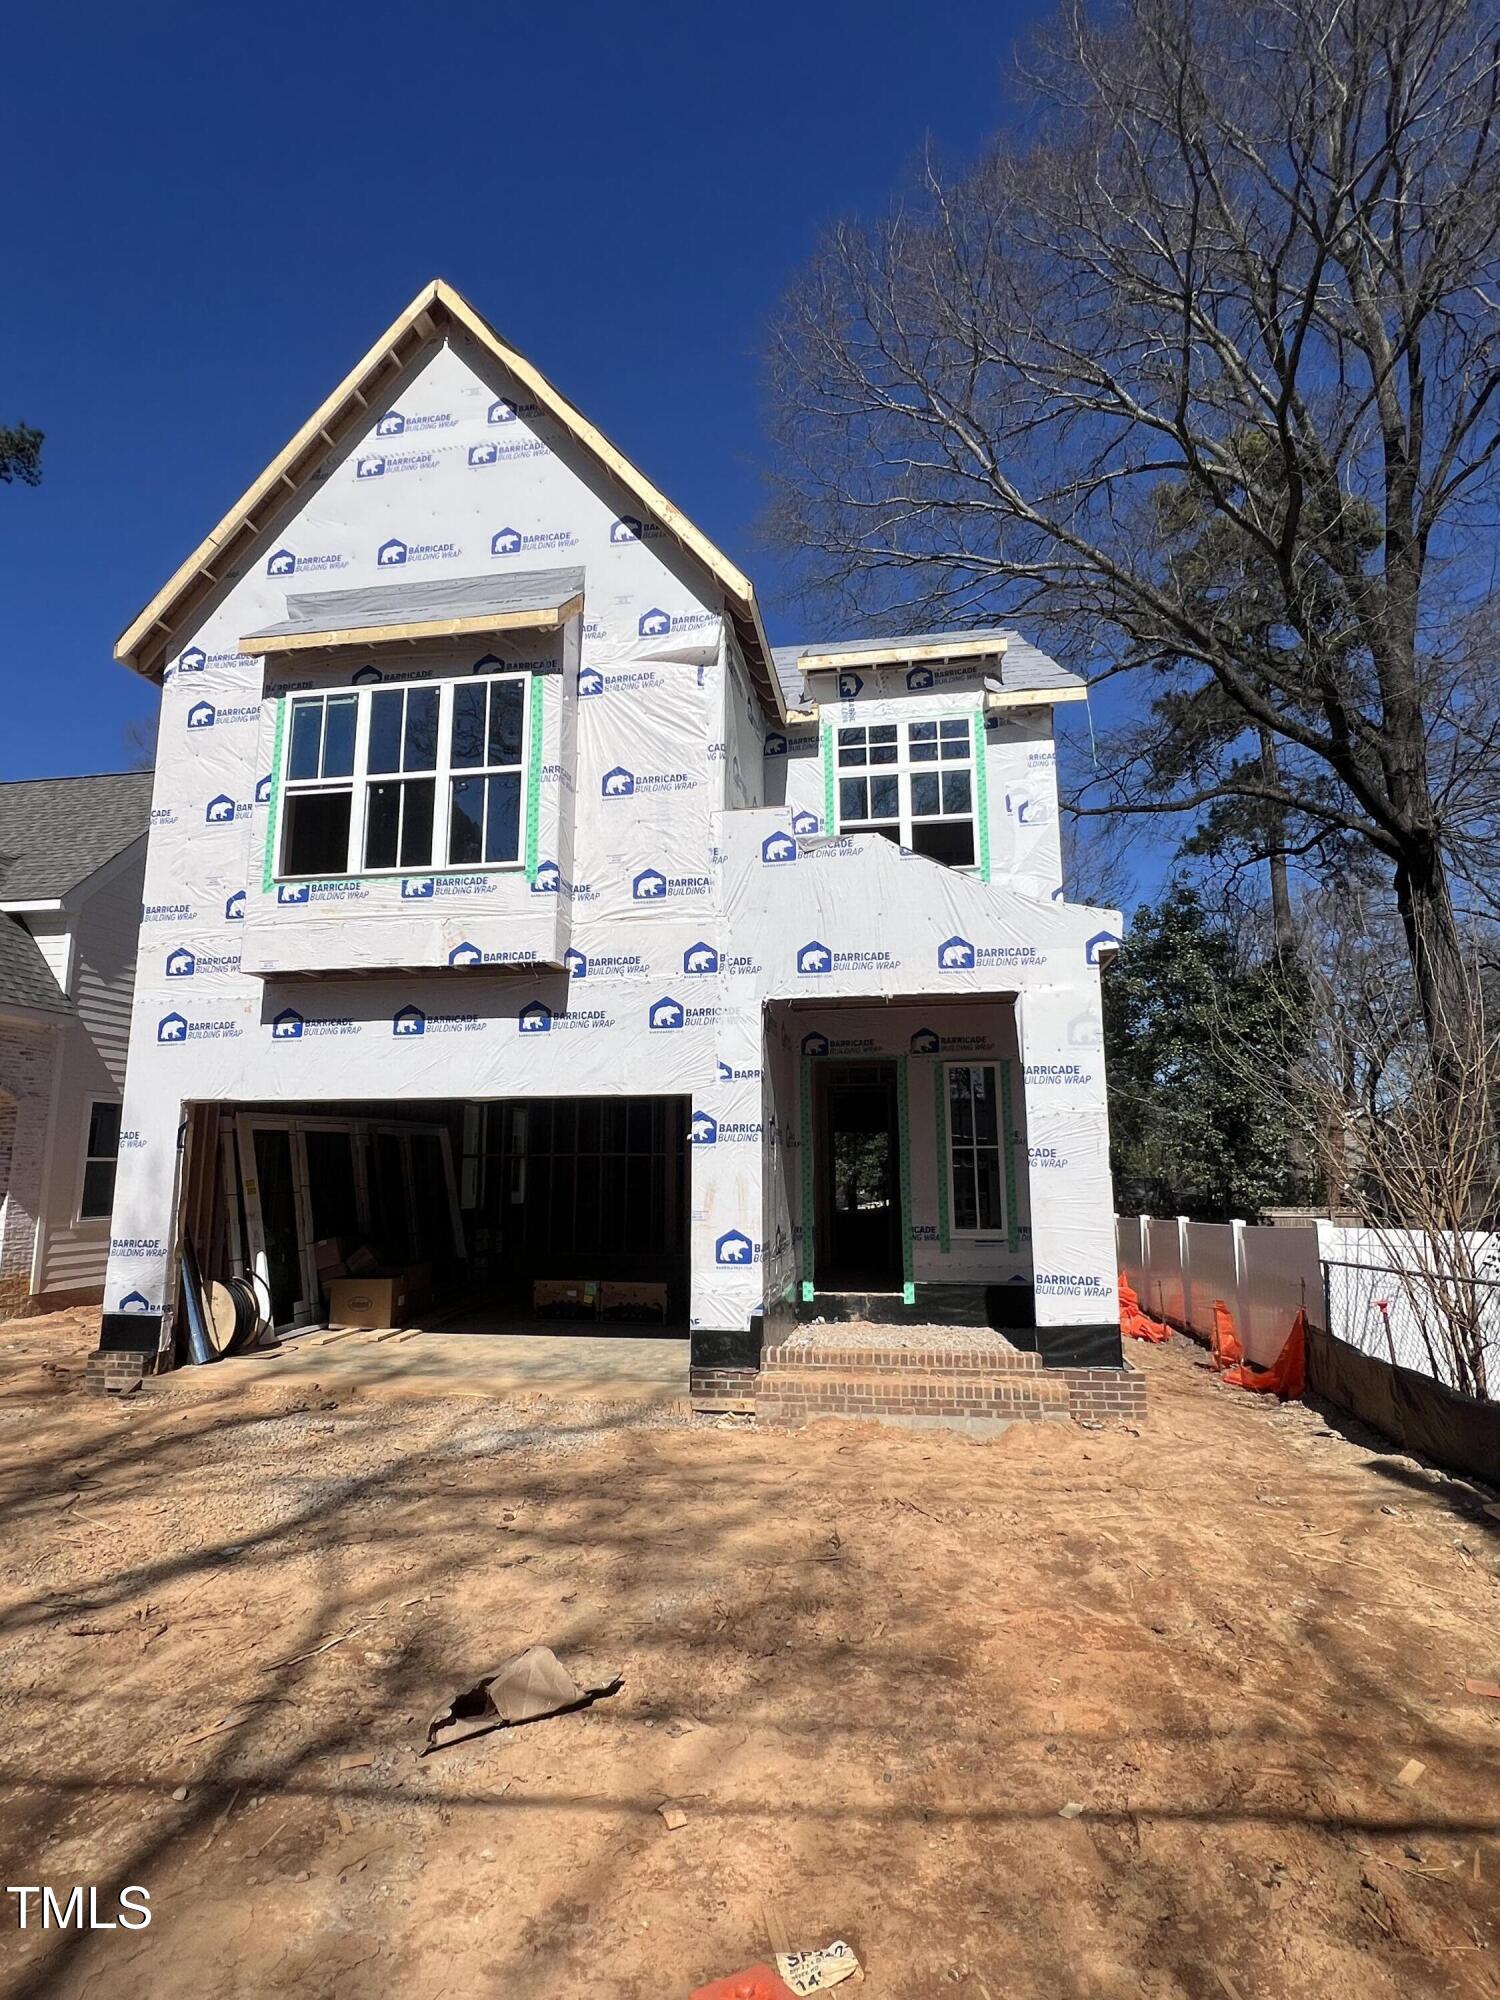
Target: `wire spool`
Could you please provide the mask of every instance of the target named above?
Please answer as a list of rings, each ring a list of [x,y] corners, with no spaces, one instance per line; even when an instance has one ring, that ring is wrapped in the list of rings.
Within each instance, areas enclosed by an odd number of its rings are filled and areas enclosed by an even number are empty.
[[[227,1352],[239,1352],[253,1345],[267,1325],[267,1316],[262,1312],[256,1287],[248,1278],[232,1277],[225,1282],[225,1288],[234,1302],[236,1317]]]

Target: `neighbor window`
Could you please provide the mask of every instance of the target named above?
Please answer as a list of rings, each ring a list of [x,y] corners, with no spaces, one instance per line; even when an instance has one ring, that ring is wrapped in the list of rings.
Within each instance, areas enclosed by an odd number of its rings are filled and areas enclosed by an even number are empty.
[[[972,866],[975,859],[973,741],[968,717],[839,727],[837,737],[839,829],[842,833],[876,832],[905,847],[950,866]]]
[[[121,1105],[114,1102],[96,1101],[90,1105],[85,1147],[85,1157],[79,1215],[80,1220],[108,1219],[112,1211],[121,1125]]]
[[[520,860],[530,676],[498,674],[455,682],[419,682],[292,697],[285,759],[279,873],[285,877],[320,877],[507,866]]]
[[[947,1069],[952,1228],[959,1232],[985,1232],[1003,1227],[1002,1135],[997,1067],[991,1064],[949,1064]]]

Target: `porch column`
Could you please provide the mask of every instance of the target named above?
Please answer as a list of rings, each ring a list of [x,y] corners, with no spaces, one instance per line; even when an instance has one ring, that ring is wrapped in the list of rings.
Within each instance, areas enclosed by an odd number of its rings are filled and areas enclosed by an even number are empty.
[[[1037,1341],[1043,1360],[1052,1365],[1119,1365],[1121,1358],[1116,1257],[1098,969],[1089,967],[1075,981],[1026,991],[1016,1005],[1024,1081]]]

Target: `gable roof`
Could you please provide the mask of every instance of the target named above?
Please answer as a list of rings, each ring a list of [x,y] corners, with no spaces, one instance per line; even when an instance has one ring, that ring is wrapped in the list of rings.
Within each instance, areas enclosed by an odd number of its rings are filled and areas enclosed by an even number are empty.
[[[746,661],[763,701],[774,714],[780,714],[779,689],[771,665],[771,654],[750,580],[520,353],[511,347],[447,282],[437,279],[427,285],[320,406],[119,637],[115,658],[158,681],[173,638],[193,611],[246,558],[250,545],[284,509],[288,499],[308,484],[329,453],[367,423],[371,408],[385,407],[382,386],[391,386],[425,347],[455,330],[470,336],[600,463],[709,573],[723,591]]]
[[[0,1012],[8,1006],[64,1013],[73,1012],[71,1004],[63,994],[37,943],[18,920],[0,914]]]
[[[1063,668],[1011,628],[994,627],[933,634],[808,643],[774,648],[773,660],[787,708],[802,708],[808,701],[806,673],[850,666],[925,664],[934,667],[966,660],[976,665],[989,658],[996,662],[990,673],[1004,691],[1017,694],[1036,693],[1040,702],[1077,700],[1087,695],[1087,683]]]
[[[153,780],[150,771],[128,772],[0,783],[0,904],[53,901],[63,897],[148,830]]]

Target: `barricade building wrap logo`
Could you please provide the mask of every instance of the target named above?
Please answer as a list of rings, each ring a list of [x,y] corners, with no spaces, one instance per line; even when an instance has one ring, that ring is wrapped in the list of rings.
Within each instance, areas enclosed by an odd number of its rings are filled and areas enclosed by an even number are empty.
[[[804,1036],[801,1043],[801,1052],[804,1057],[823,1057],[829,1054],[829,1042],[826,1034],[813,1030]]]
[[[518,1030],[523,1033],[533,1034],[550,1032],[553,1021],[553,1012],[546,1003],[536,1000],[525,1005],[519,1010],[517,1018]]]
[[[1012,970],[1045,965],[1045,956],[1031,945],[978,946],[959,934],[945,940],[937,947],[936,960],[939,971],[962,971],[989,968]]]
[[[577,546],[577,537],[568,529],[526,532],[506,525],[492,534],[490,544],[490,554],[497,557],[523,554],[560,552]]]
[[[417,543],[409,544],[398,537],[392,537],[380,544],[376,552],[377,567],[385,568],[456,559],[460,553],[459,545],[450,541]]]
[[[356,482],[372,479],[434,469],[439,463],[438,454],[429,450],[410,450],[391,453],[376,452],[358,457],[355,466]]]
[[[664,996],[651,1004],[648,1011],[648,1026],[651,1031],[678,1030],[684,1025],[685,1011],[680,1002],[670,996]]]
[[[229,795],[220,793],[206,803],[204,814],[205,824],[215,827],[232,824],[238,820],[249,817],[253,807],[247,802],[237,802]]]
[[[524,432],[508,437],[503,434],[486,439],[470,447],[467,456],[468,467],[481,468],[501,463],[547,455],[548,447],[541,440]]]
[[[272,795],[273,781],[271,774],[265,774],[256,783],[254,794],[254,802],[258,805],[269,804]]]
[[[720,955],[713,946],[702,940],[686,948],[683,957],[683,971],[689,975],[703,975],[716,974],[720,969]]]
[[[243,888],[235,891],[225,900],[224,915],[226,921],[243,921],[245,914],[246,892]]]
[[[207,664],[207,656],[203,648],[194,646],[181,653],[176,664],[176,671],[180,674],[197,674],[205,671]]]
[[[761,844],[761,857],[763,865],[777,865],[795,862],[797,858],[796,841],[789,832],[777,831],[767,836]]]
[[[182,651],[173,667],[166,670],[164,680],[179,676],[194,676],[221,669],[249,669],[250,660],[237,650],[226,650],[209,653],[202,646],[194,645]]]
[[[853,671],[839,674],[838,681],[838,692],[841,699],[854,701],[860,694],[863,687],[862,676]]]
[[[717,1238],[715,1245],[715,1263],[722,1266],[748,1267],[758,1260],[758,1247],[747,1234],[733,1228]]]
[[[205,699],[192,704],[186,712],[186,726],[189,731],[199,731],[222,726],[260,722],[261,712],[259,704],[217,708]]]
[[[1095,965],[1101,963],[1101,953],[1118,949],[1124,941],[1118,934],[1106,929],[1095,934],[1088,941],[1086,947],[1086,964]]]
[[[336,571],[347,567],[349,558],[340,552],[298,553],[285,546],[274,551],[267,559],[266,574],[273,577],[287,577],[297,574]]]
[[[929,667],[918,665],[909,669],[906,675],[906,688],[912,692],[920,692],[930,690],[934,684],[933,672]]]
[[[804,809],[794,813],[792,825],[794,833],[803,836],[813,836],[819,833],[821,824],[819,816]]]
[[[630,544],[664,538],[665,530],[656,520],[646,521],[633,516],[623,515],[612,520],[609,539],[613,545]]]
[[[133,1290],[118,1298],[116,1310],[123,1313],[140,1314],[152,1313],[156,1310],[146,1296],[137,1290]]]
[[[650,962],[640,954],[632,953],[586,955],[572,947],[564,955],[564,967],[574,979],[610,980],[615,979],[635,980],[647,977],[651,970]]]
[[[424,432],[453,428],[457,422],[456,416],[448,412],[435,412],[419,414],[407,414],[393,409],[385,413],[375,425],[376,438],[384,439]]]
[[[1058,1148],[1032,1145],[1028,1149],[1028,1158],[1030,1169],[1038,1171],[1060,1170],[1066,1168],[1069,1164],[1068,1158]]]
[[[556,861],[546,860],[538,863],[535,874],[530,886],[532,894],[559,894],[561,887],[561,879],[560,870]]]
[[[406,1040],[446,1033],[469,1033],[482,1031],[487,1025],[484,1019],[471,1013],[428,1013],[414,1004],[409,1003],[395,1011],[392,1017],[392,1034],[395,1039]]]
[[[457,967],[477,966],[483,963],[484,955],[480,948],[466,941],[455,946],[448,954],[448,962],[450,966]]]
[[[1024,1076],[1027,1087],[1044,1087],[1073,1088],[1091,1086],[1095,1080],[1094,1067],[1076,1063],[1051,1063],[1029,1062],[1024,1065]]]
[[[800,976],[818,976],[833,973],[845,974],[889,970],[899,966],[900,962],[891,952],[880,950],[844,950],[831,948],[821,940],[813,939],[801,946],[796,953],[796,969]]]
[[[941,1039],[935,1031],[926,1028],[915,1031],[911,1036],[909,1045],[910,1053],[917,1055],[935,1055],[940,1053],[942,1046]]]
[[[669,877],[657,868],[646,868],[632,877],[631,890],[632,901],[659,902],[672,898],[705,896],[712,890],[712,879],[706,875]]]
[[[708,1112],[701,1110],[695,1110],[690,1121],[690,1140],[693,1145],[712,1145],[716,1143],[718,1129],[717,1122]]]
[[[601,781],[601,795],[606,799],[646,796],[681,795],[697,788],[699,781],[695,774],[685,770],[636,774],[621,766],[616,766],[605,773]]]
[[[539,406],[533,401],[523,401],[502,397],[489,404],[486,421],[492,425],[508,425],[520,419],[529,419],[538,414]]]
[[[703,611],[670,613],[658,606],[652,606],[639,615],[637,627],[638,637],[645,638],[700,634],[721,624],[720,614]]]
[[[185,947],[178,947],[167,954],[165,962],[165,975],[169,978],[186,978],[194,976],[197,961],[194,953]]]
[[[187,710],[186,725],[190,730],[212,728],[216,720],[216,711],[213,705],[206,701],[198,701]]]
[[[156,1037],[159,1044],[173,1046],[192,1041],[236,1039],[242,1033],[240,1025],[232,1019],[220,1019],[189,1022],[180,1012],[173,1011],[163,1016],[157,1024]]]
[[[1034,1288],[1038,1297],[1052,1297],[1102,1303],[1112,1296],[1114,1289],[1113,1282],[1096,1273],[1038,1271],[1034,1275]]]
[[[280,1041],[301,1039],[304,1028],[304,1017],[293,1008],[285,1008],[274,1017],[271,1026],[273,1040]]]

